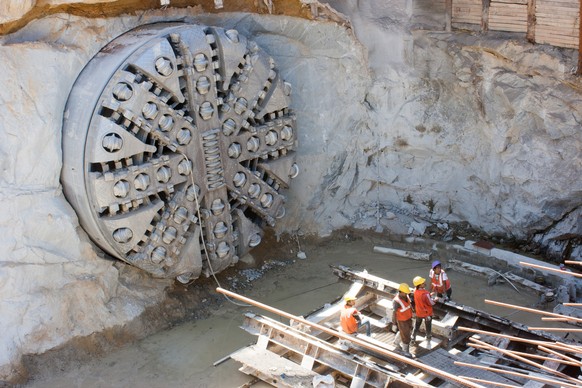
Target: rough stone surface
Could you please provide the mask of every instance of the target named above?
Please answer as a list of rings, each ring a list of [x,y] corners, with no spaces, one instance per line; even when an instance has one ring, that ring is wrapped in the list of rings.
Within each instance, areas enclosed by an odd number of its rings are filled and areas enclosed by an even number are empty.
[[[293,84],[293,104],[300,133],[298,156],[301,171],[288,194],[288,213],[276,231],[323,236],[347,226],[406,235],[411,225],[466,223],[483,232],[524,239],[535,235],[546,244],[571,234],[579,236],[582,199],[582,81],[570,74],[577,57],[575,51],[531,45],[513,35],[454,33],[443,32],[443,19],[439,17],[440,2],[435,2],[435,11],[414,9],[410,0],[358,2],[340,1],[328,3],[350,19],[352,28],[327,22],[318,22],[289,17],[240,14],[196,15],[195,10],[172,8],[106,18],[86,18],[63,13],[35,20],[0,39],[0,126],[2,165],[0,180],[1,227],[0,298],[0,347],[0,380],[13,380],[22,355],[41,353],[70,340],[128,322],[159,301],[169,282],[151,279],[126,266],[106,259],[88,240],[62,193],[59,180],[61,164],[60,132],[64,107],[70,88],[84,65],[110,40],[133,27],[149,22],[177,20],[234,28],[253,39],[275,59],[285,79]],[[12,15],[24,14],[32,2],[10,2]],[[569,252],[580,256],[579,247]]]

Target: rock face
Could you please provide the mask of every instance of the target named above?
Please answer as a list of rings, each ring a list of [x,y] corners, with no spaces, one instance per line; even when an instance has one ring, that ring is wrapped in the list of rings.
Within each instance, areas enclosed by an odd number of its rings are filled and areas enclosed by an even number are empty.
[[[350,1],[329,3],[350,19],[352,29],[332,23],[286,17],[239,14],[194,15],[191,9],[170,9],[102,19],[59,14],[36,20],[0,39],[0,103],[1,164],[0,189],[3,260],[0,265],[1,325],[0,380],[15,380],[21,355],[41,353],[71,339],[125,323],[139,315],[146,307],[160,301],[169,280],[155,280],[113,260],[109,260],[89,241],[61,190],[61,130],[65,103],[76,77],[92,57],[111,40],[138,25],[161,21],[182,21],[236,29],[253,40],[274,58],[284,78],[293,84],[293,103],[300,138],[296,157],[301,170],[287,196],[288,211],[276,232],[301,232],[323,236],[340,227],[376,228],[392,233],[407,233],[411,224],[465,222],[484,232],[523,239],[536,235],[539,242],[579,241],[582,198],[582,82],[570,74],[576,55],[575,51],[528,45],[521,37],[445,32],[438,1],[433,11],[416,12],[409,1],[373,1],[357,4]],[[580,248],[574,245],[569,248],[570,258],[580,259]]]

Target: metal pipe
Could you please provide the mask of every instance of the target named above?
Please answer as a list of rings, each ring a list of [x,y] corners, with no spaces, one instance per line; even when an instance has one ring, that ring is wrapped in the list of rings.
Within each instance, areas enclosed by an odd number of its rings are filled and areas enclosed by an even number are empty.
[[[574,382],[579,382],[579,380],[573,378],[563,373],[540,364],[535,362],[516,354],[509,350],[499,348],[482,341],[475,338],[470,338],[470,340],[488,349],[496,351],[513,358],[530,365],[560,377],[567,380]],[[469,346],[473,346],[470,343]]]
[[[525,266],[541,269],[549,271],[556,272],[563,274],[570,275],[577,277],[582,277],[582,274],[576,273],[571,272],[560,269],[557,269],[539,265],[525,262],[521,262],[518,264]]]
[[[540,345],[538,345],[538,349],[561,358],[567,362],[572,363],[580,367],[582,367],[582,362],[579,361],[573,358],[569,357],[565,355]]]
[[[216,291],[223,294],[260,308],[288,319],[296,321],[336,337],[353,342],[360,346],[407,364],[441,377],[464,385],[468,387],[477,387],[484,388],[483,386],[471,382],[446,372],[400,355],[351,335],[345,334],[336,330],[306,320],[302,318],[251,299],[222,288],[218,287]]]
[[[571,388],[579,388],[579,385],[570,384],[552,379],[541,377],[534,375],[515,372],[488,367],[481,366],[473,364],[458,361],[454,361],[455,365],[471,367],[473,368],[495,372],[505,374],[507,374],[524,378],[527,380],[534,380],[542,382],[551,384],[554,386],[566,387]]]
[[[582,318],[577,318],[554,313],[546,312],[541,310],[514,305],[485,299],[485,303],[494,305],[516,309],[533,313],[545,315],[561,318],[566,318],[571,321],[582,322]]]
[[[532,340],[503,334],[471,328],[459,326],[457,330],[492,336],[506,338],[517,342],[521,342],[544,346],[572,353],[580,353],[582,350],[580,347],[557,342],[553,343],[549,341],[536,340]]]
[[[561,332],[565,331],[570,332],[582,332],[582,329],[565,328],[561,328],[541,327],[530,327],[532,326],[528,327],[528,330],[532,331],[536,330],[543,331],[554,331]]]

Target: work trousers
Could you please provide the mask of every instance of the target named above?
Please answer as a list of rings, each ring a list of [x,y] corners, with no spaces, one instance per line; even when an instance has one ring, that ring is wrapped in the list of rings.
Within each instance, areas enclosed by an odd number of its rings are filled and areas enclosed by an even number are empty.
[[[412,324],[412,318],[405,321],[397,321],[397,325],[398,327],[399,333],[402,343],[407,344],[409,344],[411,340]]]
[[[431,331],[432,327],[432,316],[422,318],[416,317],[414,328],[412,335],[413,339],[416,340],[416,338],[415,338],[418,333],[420,328],[423,321],[425,322],[425,326],[426,336],[428,337],[432,337]]]

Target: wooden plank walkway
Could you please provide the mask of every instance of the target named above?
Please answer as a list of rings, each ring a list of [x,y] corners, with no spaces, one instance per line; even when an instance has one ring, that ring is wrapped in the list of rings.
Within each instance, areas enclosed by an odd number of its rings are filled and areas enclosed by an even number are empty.
[[[453,361],[461,361],[466,363],[479,364],[479,360],[477,357],[464,353],[460,353],[455,355],[443,349],[437,349],[417,359],[425,364],[442,370],[457,376],[465,376],[512,385],[522,385],[515,381],[493,372],[463,366],[455,365]]]

